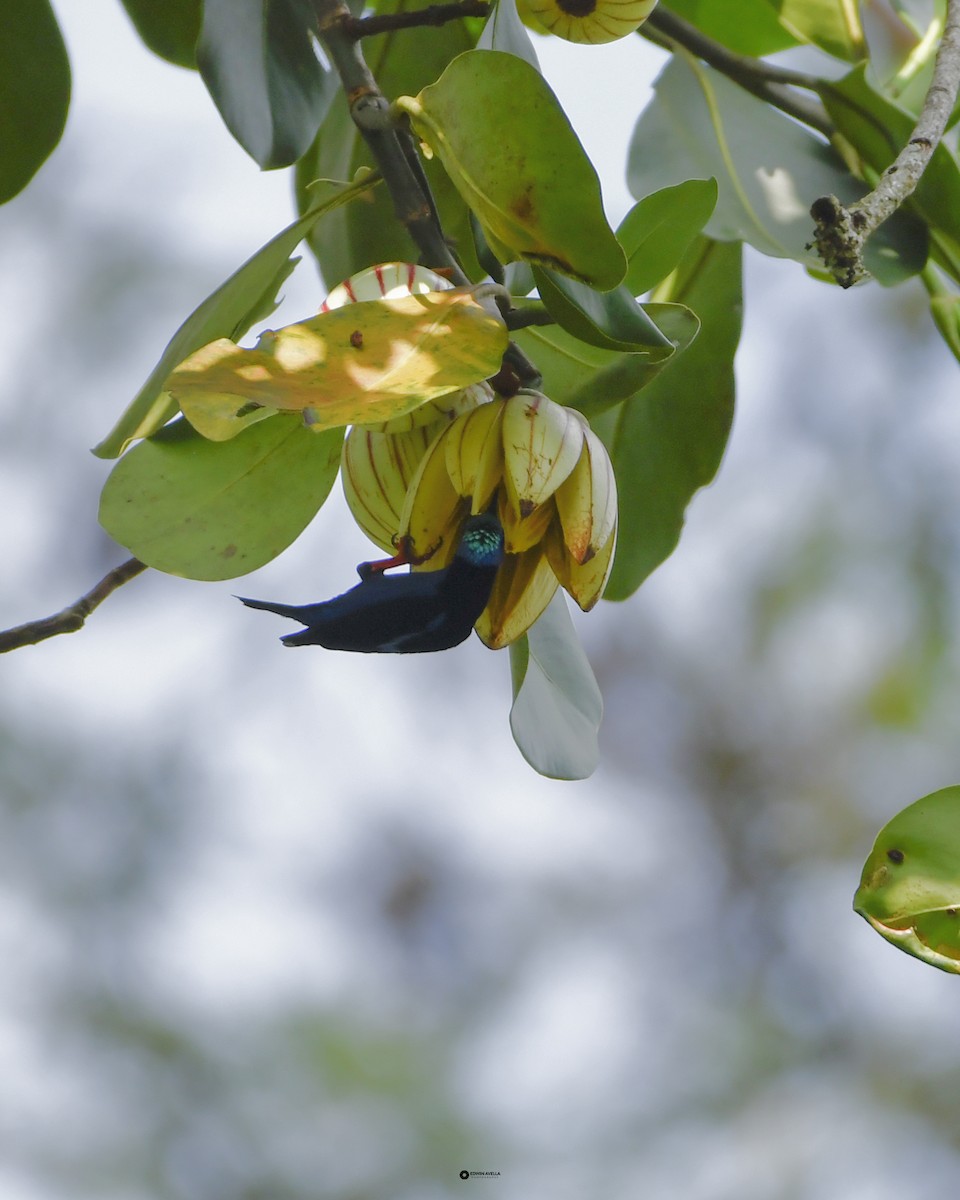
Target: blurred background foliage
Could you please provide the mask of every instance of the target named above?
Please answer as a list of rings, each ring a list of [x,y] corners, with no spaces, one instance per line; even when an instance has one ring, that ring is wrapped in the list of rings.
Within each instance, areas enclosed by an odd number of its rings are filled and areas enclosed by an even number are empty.
[[[285,654],[220,586],[147,575],[113,597],[82,633],[9,656],[0,693],[0,1191],[5,1200],[430,1200],[480,1186],[503,1198],[672,1200],[941,1200],[960,1171],[960,1054],[951,1037],[956,981],[888,948],[849,909],[861,864],[879,825],[913,798],[957,780],[958,405],[953,363],[926,318],[920,288],[842,294],[750,253],[737,423],[719,482],[696,500],[681,547],[631,601],[577,619],[606,698],[601,771],[581,785],[532,778],[503,728],[507,666],[478,643],[416,663]],[[121,14],[98,2],[87,15],[61,13],[76,70],[76,108],[59,153],[1,217],[5,367],[0,397],[4,625],[60,608],[122,557],[93,524],[104,466],[86,452],[139,383],[184,311],[289,217],[289,180],[260,178],[201,105],[200,85],[158,62],[136,60],[143,100],[121,112],[116,98],[131,79],[91,81],[138,50]],[[334,591],[367,552],[343,511],[330,506],[296,547],[262,572],[264,595]],[[314,304],[319,285],[305,262],[298,304]],[[459,1170],[500,1170],[500,1179],[460,1182]]]

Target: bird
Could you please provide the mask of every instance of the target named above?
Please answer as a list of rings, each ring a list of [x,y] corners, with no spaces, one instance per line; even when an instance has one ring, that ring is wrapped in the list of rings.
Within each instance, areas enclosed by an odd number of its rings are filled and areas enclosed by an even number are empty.
[[[486,606],[505,551],[504,531],[496,515],[486,513],[466,519],[455,553],[449,565],[439,570],[390,575],[366,562],[358,567],[361,582],[342,594],[324,602],[297,606],[238,597],[246,606],[273,612],[298,621],[307,628],[281,638],[285,646],[320,645],[328,649],[367,653],[422,653],[449,649],[465,641]]]

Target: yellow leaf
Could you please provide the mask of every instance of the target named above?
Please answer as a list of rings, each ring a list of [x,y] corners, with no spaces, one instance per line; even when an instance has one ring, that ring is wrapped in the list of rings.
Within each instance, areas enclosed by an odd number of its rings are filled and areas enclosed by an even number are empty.
[[[167,379],[165,386],[197,430],[218,441],[234,435],[258,407],[278,411],[303,411],[306,423],[316,429],[391,420],[432,400],[464,388],[498,371],[509,338],[503,321],[477,301],[468,287],[354,304],[263,335],[255,349],[242,348],[225,338],[212,342],[187,358]]]

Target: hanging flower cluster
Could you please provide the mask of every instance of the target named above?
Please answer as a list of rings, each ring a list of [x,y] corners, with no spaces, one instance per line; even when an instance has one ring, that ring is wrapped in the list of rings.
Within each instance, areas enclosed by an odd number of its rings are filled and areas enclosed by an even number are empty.
[[[605,448],[579,412],[560,406],[538,392],[521,391],[509,399],[492,398],[451,420],[398,433],[354,427],[345,440],[341,474],[347,500],[358,523],[378,545],[391,550],[398,538],[405,539],[414,560],[431,570],[447,564],[457,544],[461,525],[468,515],[495,510],[504,528],[506,556],[476,631],[490,648],[500,648],[518,639],[542,613],[560,584],[586,612],[598,601],[611,569],[616,538],[617,502],[614,472]]]
[[[601,597],[612,564],[616,538],[617,498],[613,468],[605,448],[581,413],[557,404],[536,391],[522,390],[510,398],[497,397],[485,381],[427,403],[392,421],[352,426],[342,450],[341,479],[347,502],[357,522],[374,543],[389,552],[404,544],[416,569],[437,570],[449,564],[468,516],[495,511],[504,529],[506,554],[487,606],[476,626],[486,645],[497,649],[515,641],[538,619],[561,584],[585,612]],[[332,291],[323,305],[324,312],[360,300],[419,290],[442,290],[452,285],[434,272],[407,264],[384,264],[351,278]]]

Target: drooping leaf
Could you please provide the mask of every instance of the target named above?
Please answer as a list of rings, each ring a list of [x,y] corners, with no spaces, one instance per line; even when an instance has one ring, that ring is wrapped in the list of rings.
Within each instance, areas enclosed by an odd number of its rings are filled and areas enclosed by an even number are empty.
[[[892,162],[910,136],[914,123],[913,116],[873,90],[866,78],[866,66],[859,66],[837,83],[822,82],[819,89],[821,97],[838,130],[875,172],[880,173]],[[907,206],[919,214],[930,225],[934,248],[942,248],[954,275],[960,262],[960,169],[954,156],[945,144],[941,143],[934,152]],[[868,247],[882,232],[888,222],[868,242]],[[860,195],[868,189],[860,185]]]
[[[150,50],[166,60],[182,67],[195,68],[197,64],[195,48],[201,29],[203,0],[163,0],[162,4],[154,0],[121,0],[141,39]]]
[[[204,0],[202,33],[195,52],[201,75],[229,131],[263,169],[287,166],[299,159],[313,141],[336,87],[315,53],[311,35],[317,16],[309,0]]]
[[[498,0],[477,43],[477,49],[496,50],[513,54],[525,60],[536,70],[540,70],[539,60],[527,30],[520,18],[515,0]]]
[[[534,67],[516,56],[496,51],[472,50],[461,55],[450,64],[439,80],[415,97],[404,96],[395,101],[399,110],[408,113],[418,135],[429,145],[480,222],[491,249],[503,263],[521,259],[557,270],[605,291],[621,282],[626,266],[624,254],[604,216],[598,176],[554,94]]]
[[[69,60],[57,22],[48,0],[5,0],[0,7],[0,203],[5,203],[24,188],[59,142],[65,123],[69,105],[71,82]]]
[[[674,346],[656,326],[646,311],[623,284],[608,292],[599,292],[576,280],[572,280],[541,267],[533,266],[533,273],[541,297],[551,315],[561,327],[582,341],[608,349],[629,352],[648,350],[653,361],[658,356],[669,357],[674,351]]]
[[[679,184],[656,191],[638,201],[624,218],[617,230],[617,236],[627,256],[628,267],[623,286],[634,296],[641,295],[660,282],[677,266],[693,239],[700,233],[716,207],[718,192],[716,180],[712,179],[689,179]]]
[[[881,830],[866,862],[854,900],[854,908],[880,935],[900,949],[943,971],[960,974],[960,786],[951,786],[930,794],[901,811]]]
[[[656,81],[655,98],[636,123],[629,153],[628,180],[631,192],[638,197],[690,178],[715,176],[719,191],[716,209],[704,229],[709,236],[724,241],[743,240],[770,256],[791,258],[815,270],[821,266],[814,248],[807,249],[813,230],[808,208],[817,197],[831,193],[846,203],[862,195],[864,187],[844,166],[835,151],[788,117],[745,92],[723,76],[685,54],[676,56]],[[908,215],[896,213],[867,244],[867,267],[883,283],[894,283],[922,269],[927,253],[924,233]]]
[[[605,598],[616,600],[628,598],[677,545],[683,525],[685,511],[694,493],[712,480],[720,464],[732,422],[735,389],[733,363],[740,335],[742,305],[740,247],[738,243],[719,243],[700,238],[663,293],[694,307],[702,323],[698,338],[684,352],[668,362],[662,372],[606,422],[601,420],[596,429],[609,448],[617,476],[620,518],[617,552]]]
[[[517,745],[527,762],[540,774],[554,779],[577,780],[590,777],[599,762],[598,732],[603,710],[602,698],[590,665],[579,641],[562,593],[558,591],[542,615],[523,638],[509,647],[514,700],[510,716],[511,730]]]
[[[779,16],[781,24],[800,41],[815,45],[832,55],[845,61],[854,62],[866,56],[866,45],[857,5],[851,0],[768,0]]]
[[[290,258],[292,252],[320,218],[361,195],[372,185],[361,181],[337,191],[333,196],[316,206],[269,241],[194,310],[175,333],[148,379],[109,434],[93,451],[101,458],[118,457],[134,439],[151,436],[177,413],[177,404],[163,390],[163,384],[174,368],[196,350],[220,336],[237,340],[257,321],[267,317],[276,307],[277,291],[299,260]]]
[[[509,340],[504,322],[475,299],[471,289],[452,289],[357,303],[263,334],[254,349],[241,348],[229,339],[218,339],[196,351],[175,369],[163,385],[197,431],[214,440],[227,440],[243,428],[252,408],[303,412],[305,421],[314,429],[386,421],[498,372]]]
[[[326,499],[339,469],[342,430],[333,430],[318,435],[304,429],[299,419],[280,415],[223,444],[208,441],[181,419],[135,447],[116,464],[102,492],[99,521],[114,539],[151,567],[176,575],[199,580],[225,580],[245,574],[272,560],[297,538]]]
[[[737,53],[758,57],[786,49],[797,44],[797,38],[787,31],[779,21],[768,0],[661,0],[661,5],[693,24],[704,33]]]
[[[938,330],[956,359],[960,362],[960,294],[945,285],[938,275],[932,264],[928,264],[923,273],[922,277],[930,298],[931,314]]]
[[[332,284],[371,264],[389,261],[417,261],[421,253],[397,217],[387,189],[381,189],[361,203],[343,209],[311,234],[308,240],[325,280]],[[385,96],[414,94],[437,79],[451,60],[472,46],[475,36],[465,21],[452,21],[432,30],[416,42],[416,53],[410,52],[411,40],[417,38],[417,31],[399,30],[364,40],[364,54],[369,67]],[[338,89],[313,145],[296,165],[297,203],[302,213],[314,204],[311,185],[317,178],[353,179],[358,170],[374,166],[370,151],[350,115],[346,97]],[[477,281],[484,276],[472,254],[472,242],[466,206],[437,159],[422,164],[447,237],[451,240],[468,275]],[[384,0],[376,6],[378,14],[404,12],[423,7],[419,0]]]
[[[637,393],[659,374],[673,357],[656,351],[629,353],[608,350],[589,344],[558,327],[537,327],[514,332],[513,338],[537,365],[543,376],[542,390],[558,403],[578,409],[591,420]],[[643,306],[656,325],[676,347],[675,354],[685,350],[697,335],[700,327],[697,315],[683,304],[651,303]]]

